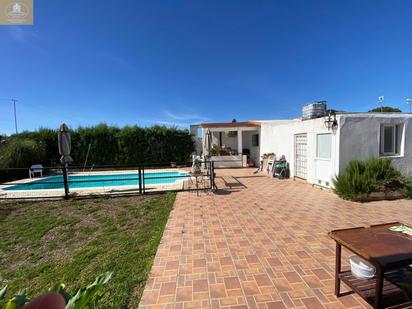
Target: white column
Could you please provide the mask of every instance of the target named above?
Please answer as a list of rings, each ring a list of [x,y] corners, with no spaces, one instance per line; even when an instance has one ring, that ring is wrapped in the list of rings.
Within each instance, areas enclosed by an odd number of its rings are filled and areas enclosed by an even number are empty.
[[[202,143],[201,147],[203,156],[205,153],[205,143],[206,133],[206,129],[204,128],[202,128]]]
[[[242,154],[243,145],[242,144],[242,132],[239,128],[237,131],[237,136],[238,150],[238,154]]]

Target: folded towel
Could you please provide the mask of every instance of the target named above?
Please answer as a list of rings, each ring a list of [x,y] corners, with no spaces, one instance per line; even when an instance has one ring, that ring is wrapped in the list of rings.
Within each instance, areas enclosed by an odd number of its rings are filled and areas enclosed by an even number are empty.
[[[399,232],[412,236],[412,228],[404,225],[399,225],[397,226],[393,226],[389,228],[391,231],[395,231]]]

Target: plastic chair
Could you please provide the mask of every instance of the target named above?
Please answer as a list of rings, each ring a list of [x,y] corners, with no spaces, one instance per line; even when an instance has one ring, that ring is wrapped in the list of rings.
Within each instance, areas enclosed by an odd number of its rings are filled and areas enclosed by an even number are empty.
[[[31,178],[35,177],[35,173],[40,174],[40,177],[43,177],[43,166],[40,164],[34,164],[36,165],[32,165],[29,170],[29,177]]]

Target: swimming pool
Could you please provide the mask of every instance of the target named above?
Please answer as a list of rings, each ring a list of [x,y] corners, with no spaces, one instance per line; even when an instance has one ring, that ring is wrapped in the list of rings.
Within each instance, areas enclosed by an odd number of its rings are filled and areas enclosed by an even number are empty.
[[[126,186],[139,186],[139,176],[138,172],[133,173],[102,174],[88,175],[68,175],[69,188],[73,189],[105,187]],[[12,191],[29,190],[39,190],[62,189],[64,188],[63,178],[62,175],[46,177],[29,182],[13,185],[2,190]],[[180,171],[169,171],[167,172],[148,172],[144,174],[144,185],[158,185],[173,184],[179,181],[183,181],[189,177],[188,173]]]

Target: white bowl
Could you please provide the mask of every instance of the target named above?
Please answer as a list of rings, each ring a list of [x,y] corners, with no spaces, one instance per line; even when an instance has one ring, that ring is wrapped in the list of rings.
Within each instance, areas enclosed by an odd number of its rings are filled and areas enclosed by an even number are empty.
[[[351,271],[354,276],[360,279],[369,279],[374,277],[376,272],[376,268],[373,265],[356,255],[349,257],[349,259],[351,267]]]

